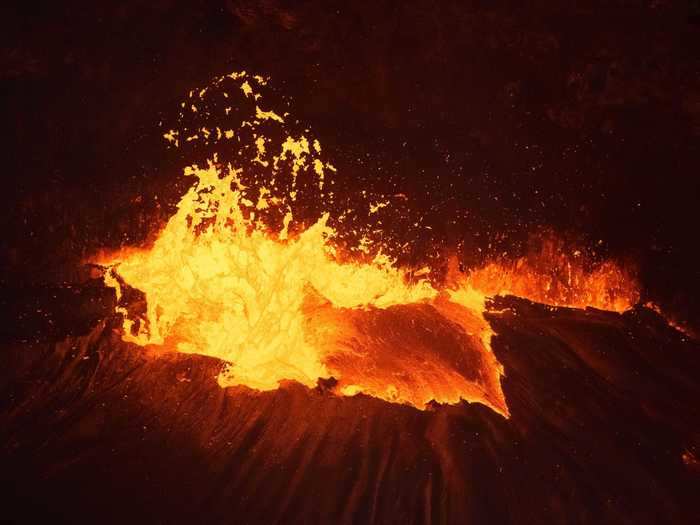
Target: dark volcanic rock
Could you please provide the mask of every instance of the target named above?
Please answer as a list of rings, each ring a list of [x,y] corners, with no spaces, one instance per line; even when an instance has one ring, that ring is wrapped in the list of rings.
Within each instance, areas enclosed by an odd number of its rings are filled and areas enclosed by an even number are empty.
[[[42,518],[65,523],[122,522],[203,523],[697,523],[700,473],[696,466],[700,448],[699,344],[683,337],[652,312],[643,308],[620,315],[591,310],[552,309],[513,298],[499,299],[489,319],[497,334],[493,347],[506,372],[503,386],[512,416],[507,420],[482,405],[436,406],[424,412],[359,395],[348,399],[328,393],[328,386],[311,390],[291,382],[270,393],[218,388],[215,379],[221,363],[205,357],[180,354],[157,355],[121,342],[109,322],[99,324],[89,335],[69,338],[60,343],[6,348],[0,353],[0,458],[6,503],[0,516],[23,523]]]

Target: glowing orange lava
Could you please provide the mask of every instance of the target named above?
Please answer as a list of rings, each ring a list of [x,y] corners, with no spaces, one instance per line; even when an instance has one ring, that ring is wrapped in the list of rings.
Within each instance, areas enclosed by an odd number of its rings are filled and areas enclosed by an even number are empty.
[[[262,96],[256,90],[267,81],[241,72],[219,78],[199,92],[192,92],[183,110],[202,112],[209,94],[225,92],[222,87],[234,83],[252,104],[250,117],[236,129],[216,126],[194,130],[169,130],[164,137],[174,145],[201,140],[223,145],[248,133],[254,143],[255,159],[237,166],[213,156],[205,166],[192,165],[184,171],[193,183],[152,245],[141,249],[125,248],[98,262],[108,267],[104,282],[115,289],[123,320],[124,340],[141,345],[159,345],[182,352],[214,356],[225,363],[218,380],[222,386],[242,385],[259,390],[276,389],[281,380],[294,380],[313,388],[320,378],[336,378],[335,392],[347,395],[360,393],[421,408],[433,400],[441,403],[480,402],[507,416],[508,410],[499,380],[503,371],[489,346],[493,332],[484,317],[486,297],[506,292],[553,305],[586,306],[622,311],[638,301],[635,281],[610,262],[587,272],[576,258],[557,253],[535,265],[525,259],[507,264],[491,264],[466,276],[453,277],[441,288],[427,280],[429,268],[409,275],[365,238],[359,251],[372,254],[372,260],[341,260],[332,241],[337,233],[325,212],[314,224],[291,231],[298,185],[312,183],[325,192],[335,168],[321,158],[321,143],[306,136],[283,135],[279,141],[262,133],[263,124],[284,127],[288,114],[260,108]],[[139,314],[123,300],[125,286],[142,291],[147,308]],[[372,207],[388,206],[386,201]]]
[[[567,249],[565,244],[549,233],[539,239],[540,246],[524,256],[512,261],[502,261],[492,262],[469,273],[465,280],[468,287],[474,288],[488,296],[503,295],[512,295],[525,298],[537,302],[554,306],[578,308],[590,307],[617,312],[623,312],[633,307],[640,299],[638,283],[632,272],[612,261],[593,264],[578,250]]]

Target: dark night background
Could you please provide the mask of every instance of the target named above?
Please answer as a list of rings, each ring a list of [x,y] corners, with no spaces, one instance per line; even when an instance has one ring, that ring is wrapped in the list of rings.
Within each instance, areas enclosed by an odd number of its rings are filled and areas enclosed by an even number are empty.
[[[696,258],[700,161],[700,9],[696,2],[658,0],[593,2],[538,1],[526,6],[508,2],[423,1],[285,2],[281,0],[135,1],[120,2],[79,1],[6,3],[1,9],[0,81],[5,175],[0,256],[4,337],[23,339],[61,331],[61,317],[69,315],[66,298],[100,292],[79,261],[97,248],[142,240],[165,217],[181,191],[172,153],[166,152],[157,125],[187,91],[220,74],[242,69],[271,76],[274,89],[292,98],[292,110],[319,137],[349,191],[359,188],[405,192],[416,212],[434,229],[417,243],[416,252],[458,243],[466,264],[478,263],[477,253],[519,253],[528,234],[546,226],[595,246],[603,239],[601,253],[637,263],[645,295],[680,320],[698,326],[700,269]],[[41,309],[41,319],[28,314]]]

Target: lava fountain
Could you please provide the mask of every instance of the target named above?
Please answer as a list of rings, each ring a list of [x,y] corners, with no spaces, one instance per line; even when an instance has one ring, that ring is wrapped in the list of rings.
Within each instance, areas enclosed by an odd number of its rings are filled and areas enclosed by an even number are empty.
[[[509,409],[500,384],[503,369],[491,350],[492,329],[484,316],[489,296],[511,294],[556,306],[588,307],[624,312],[639,300],[638,286],[630,274],[612,262],[586,266],[583,256],[556,249],[556,242],[546,242],[540,254],[511,262],[494,261],[465,275],[453,269],[439,280],[430,267],[411,269],[398,267],[381,242],[372,238],[370,224],[351,250],[337,242],[349,210],[333,213],[335,167],[323,157],[320,142],[307,134],[288,133],[289,113],[264,109],[261,91],[268,79],[243,72],[219,77],[203,89],[192,91],[181,107],[181,123],[187,115],[205,119],[209,125],[182,125],[163,134],[173,147],[201,141],[222,151],[238,151],[229,162],[216,152],[203,163],[191,163],[183,172],[193,183],[178,202],[177,209],[148,247],[128,247],[100,256],[96,262],[105,267],[104,282],[115,290],[118,301],[117,312],[123,316],[123,340],[139,345],[215,357],[224,362],[217,381],[223,387],[239,385],[262,391],[277,389],[281,381],[292,380],[312,388],[320,383],[340,395],[362,394],[423,409],[430,403],[479,402],[508,417]],[[312,222],[294,219],[300,194],[313,190],[325,209]],[[393,206],[391,196],[372,201],[358,198],[357,206],[365,206],[370,215]],[[238,115],[238,125],[229,125],[232,114]]]

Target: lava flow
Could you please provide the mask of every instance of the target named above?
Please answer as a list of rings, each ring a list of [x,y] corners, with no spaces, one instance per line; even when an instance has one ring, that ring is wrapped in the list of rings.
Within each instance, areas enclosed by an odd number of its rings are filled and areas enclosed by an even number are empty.
[[[236,127],[213,125],[170,130],[164,135],[173,146],[200,141],[220,147],[251,151],[255,158],[227,162],[214,153],[205,164],[190,164],[183,173],[194,181],[150,247],[124,248],[97,261],[106,268],[105,283],[115,289],[126,341],[220,358],[225,364],[218,378],[220,386],[242,385],[260,391],[276,389],[282,380],[292,380],[313,388],[322,378],[339,395],[362,393],[392,402],[409,404],[421,409],[429,403],[481,402],[507,417],[508,408],[500,383],[503,369],[491,350],[492,329],[484,316],[488,297],[508,293],[555,306],[587,307],[624,312],[640,299],[635,279],[611,261],[588,269],[577,252],[571,256],[547,243],[537,258],[524,258],[508,264],[498,260],[465,275],[452,271],[444,280],[432,279],[430,267],[412,271],[397,267],[379,243],[364,235],[354,251],[341,250],[335,242],[343,219],[325,210],[309,225],[294,220],[298,193],[310,187],[331,207],[334,166],[322,158],[320,142],[303,135],[285,133],[289,114],[263,109],[259,88],[267,82],[262,77],[236,73],[219,78],[202,90],[191,92],[181,115],[206,113],[208,119],[223,103],[225,115],[230,115],[235,92],[251,113]],[[391,199],[366,204],[372,212],[391,205]],[[143,294],[145,302],[132,301],[136,290]]]

